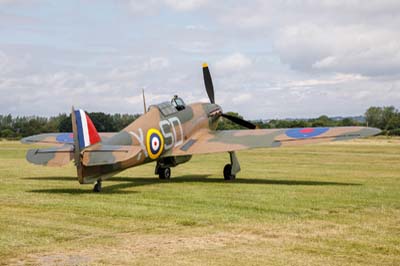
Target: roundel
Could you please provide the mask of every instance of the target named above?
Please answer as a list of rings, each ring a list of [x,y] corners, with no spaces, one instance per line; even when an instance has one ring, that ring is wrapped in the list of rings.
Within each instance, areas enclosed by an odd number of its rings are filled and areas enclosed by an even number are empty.
[[[151,159],[157,159],[161,154],[163,150],[164,145],[164,141],[163,137],[159,131],[156,129],[152,128],[147,131],[146,143],[147,149],[148,154]]]

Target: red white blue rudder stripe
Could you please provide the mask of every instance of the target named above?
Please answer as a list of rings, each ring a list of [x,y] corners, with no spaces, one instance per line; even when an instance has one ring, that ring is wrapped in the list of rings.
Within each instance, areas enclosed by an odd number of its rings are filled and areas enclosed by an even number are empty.
[[[78,141],[80,150],[81,150],[89,146],[99,142],[101,141],[101,139],[93,123],[90,118],[82,109],[77,109],[79,110],[75,110],[76,123],[78,136]]]

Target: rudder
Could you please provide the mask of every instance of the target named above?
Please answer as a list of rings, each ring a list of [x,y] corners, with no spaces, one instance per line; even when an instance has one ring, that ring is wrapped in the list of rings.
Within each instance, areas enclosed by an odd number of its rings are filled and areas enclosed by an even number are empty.
[[[93,123],[90,118],[83,109],[79,109],[78,110],[74,110],[75,116],[76,126],[78,141],[79,149],[82,150],[87,147],[97,143],[101,141],[101,139]]]
[[[84,110],[80,109],[76,110],[72,107],[71,117],[74,140],[74,154],[75,164],[77,168],[77,172],[80,183],[83,183],[83,176],[81,158],[81,151],[88,147],[97,143],[101,142],[101,139],[93,123],[89,117]]]

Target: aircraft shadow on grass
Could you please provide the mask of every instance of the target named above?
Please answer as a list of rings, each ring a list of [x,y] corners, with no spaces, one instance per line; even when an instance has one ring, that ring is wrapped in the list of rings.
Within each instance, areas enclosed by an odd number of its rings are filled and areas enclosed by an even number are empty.
[[[103,187],[102,194],[124,194],[139,193],[134,191],[127,191],[122,189],[140,186],[158,184],[181,183],[225,183],[230,185],[241,184],[271,185],[308,186],[359,186],[362,184],[354,183],[333,182],[323,181],[299,180],[288,180],[266,179],[250,179],[252,178],[237,179],[233,181],[228,181],[217,178],[208,178],[210,175],[182,175],[184,176],[175,177],[169,180],[161,180],[157,178],[141,177],[117,177],[107,180],[108,185],[111,182],[125,182],[117,184],[105,186]],[[54,189],[37,189],[28,191],[28,192],[41,193],[55,193],[78,194],[93,193],[91,189],[56,188]],[[32,180],[67,181],[72,181],[76,182],[76,177],[63,176],[59,177],[29,177],[23,179]]]

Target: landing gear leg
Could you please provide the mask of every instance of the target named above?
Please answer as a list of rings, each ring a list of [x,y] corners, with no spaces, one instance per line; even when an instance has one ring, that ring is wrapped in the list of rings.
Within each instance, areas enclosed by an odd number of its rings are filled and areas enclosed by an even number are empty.
[[[101,192],[102,187],[102,183],[100,178],[99,181],[98,179],[93,189],[93,192],[97,192],[95,193]]]
[[[233,180],[236,178],[236,174],[241,170],[240,167],[240,165],[236,155],[234,151],[230,152],[229,151],[231,164],[226,164],[223,171],[225,181],[226,180]]]

